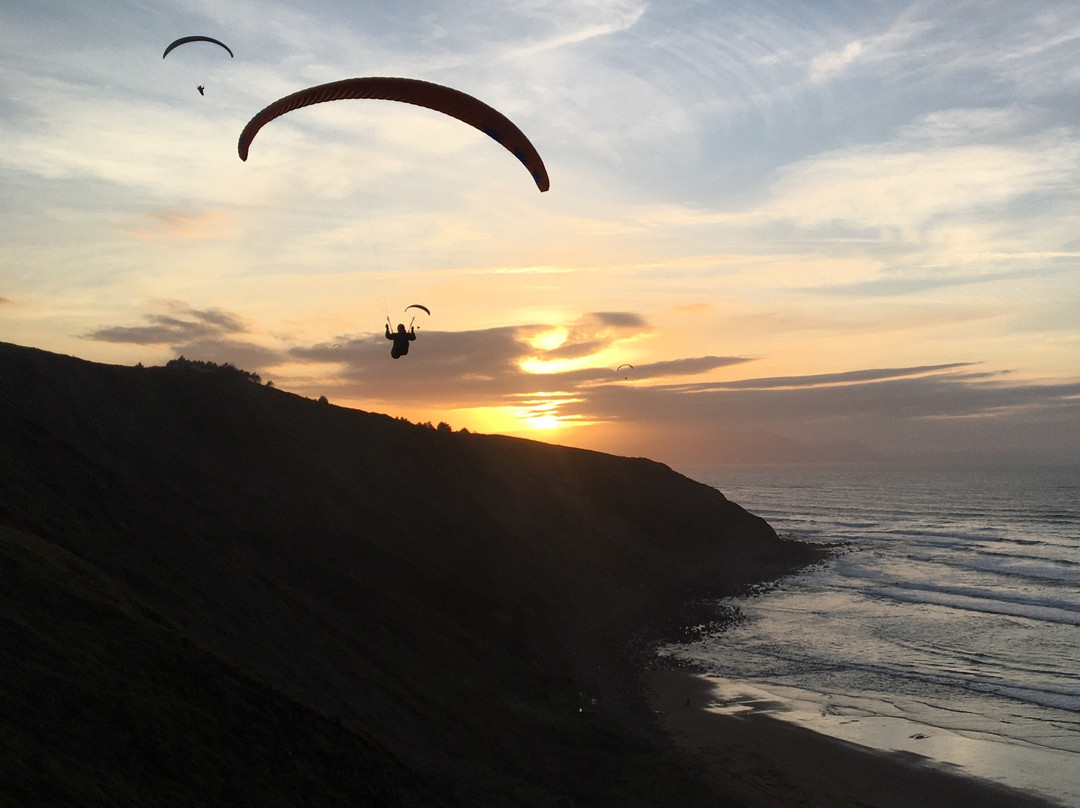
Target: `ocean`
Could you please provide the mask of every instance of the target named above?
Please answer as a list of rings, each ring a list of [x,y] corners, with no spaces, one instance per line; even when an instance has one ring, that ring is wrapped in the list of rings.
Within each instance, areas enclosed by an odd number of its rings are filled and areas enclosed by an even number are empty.
[[[937,764],[1041,794],[1070,806],[1080,806],[1080,468],[732,466],[682,469],[686,475],[718,488],[731,500],[766,519],[779,534],[802,540],[843,544],[842,552],[827,563],[786,578],[761,593],[725,602],[740,609],[742,618],[733,626],[697,641],[663,647],[660,654],[696,662],[715,684],[719,711],[766,709],[777,717],[867,746],[925,756]]]

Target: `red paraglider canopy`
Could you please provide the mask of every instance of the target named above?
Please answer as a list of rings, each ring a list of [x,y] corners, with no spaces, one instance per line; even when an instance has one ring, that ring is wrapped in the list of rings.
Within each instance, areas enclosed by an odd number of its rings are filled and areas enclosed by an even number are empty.
[[[449,115],[484,132],[512,152],[530,172],[541,192],[549,190],[549,179],[544,164],[534,146],[515,124],[494,108],[463,92],[444,86],[416,79],[385,77],[361,77],[337,81],[308,88],[283,97],[267,106],[253,117],[243,129],[238,142],[238,154],[246,162],[251,142],[262,127],[279,116],[299,108],[328,101],[347,99],[377,99],[397,101],[421,106]]]

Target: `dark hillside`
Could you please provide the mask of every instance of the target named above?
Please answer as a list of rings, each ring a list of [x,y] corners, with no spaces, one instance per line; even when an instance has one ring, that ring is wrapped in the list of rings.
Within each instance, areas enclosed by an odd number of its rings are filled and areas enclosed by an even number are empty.
[[[18,715],[18,743],[0,771],[0,803],[32,792],[44,767],[64,767],[70,804],[274,805],[265,792],[284,795],[280,804],[355,804],[554,805],[716,804],[696,779],[670,756],[636,697],[634,643],[695,599],[775,576],[814,559],[815,549],[779,540],[770,527],[714,491],[655,463],[513,439],[444,431],[308,400],[234,376],[181,369],[108,366],[0,343],[0,520],[4,567],[0,651],[9,661],[0,688],[0,715]],[[101,782],[101,798],[81,799],[79,790]]]

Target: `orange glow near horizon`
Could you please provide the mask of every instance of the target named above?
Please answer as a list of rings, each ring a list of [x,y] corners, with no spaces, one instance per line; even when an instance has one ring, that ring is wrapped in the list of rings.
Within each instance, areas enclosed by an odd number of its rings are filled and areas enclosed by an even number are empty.
[[[515,418],[529,429],[550,432],[573,426],[585,426],[590,423],[577,416],[564,415],[559,410],[567,404],[581,403],[582,399],[566,393],[537,393],[523,399],[521,404],[510,408]]]
[[[463,428],[479,433],[530,436],[535,434],[538,439],[548,440],[570,428],[588,426],[594,423],[575,416],[564,415],[559,410],[564,406],[581,400],[566,393],[550,392],[539,392],[522,396],[519,404],[482,407],[463,408],[444,413],[440,419],[448,421],[455,430]],[[419,416],[421,421],[428,420],[427,415]]]

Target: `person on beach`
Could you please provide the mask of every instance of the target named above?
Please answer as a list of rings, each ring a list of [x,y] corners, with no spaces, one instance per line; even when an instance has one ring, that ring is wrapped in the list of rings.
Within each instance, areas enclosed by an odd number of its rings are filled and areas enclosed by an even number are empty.
[[[393,341],[393,346],[391,350],[391,356],[395,359],[407,354],[409,349],[409,342],[416,339],[415,328],[410,328],[407,332],[404,325],[399,323],[395,332],[391,334],[389,322],[385,325],[385,338]]]

